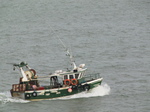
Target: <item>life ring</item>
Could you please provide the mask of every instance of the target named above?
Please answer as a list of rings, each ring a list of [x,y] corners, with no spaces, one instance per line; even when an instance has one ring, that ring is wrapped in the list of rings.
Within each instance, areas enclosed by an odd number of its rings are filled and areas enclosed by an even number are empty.
[[[32,94],[33,97],[36,97],[37,95],[36,91],[35,93],[34,91]]]
[[[83,87],[85,91],[88,91],[90,89],[90,85],[89,84],[85,84]]]
[[[30,94],[28,93],[26,93],[25,96],[26,99],[29,99],[30,98]]]
[[[70,85],[71,83],[69,79],[65,79],[64,81],[64,85]]]
[[[77,79],[71,79],[71,84],[73,85],[77,85],[78,83]]]

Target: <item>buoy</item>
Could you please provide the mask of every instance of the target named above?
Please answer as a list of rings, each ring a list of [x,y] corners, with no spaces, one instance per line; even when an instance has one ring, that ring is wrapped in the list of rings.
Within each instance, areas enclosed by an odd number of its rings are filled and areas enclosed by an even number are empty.
[[[72,91],[72,89],[70,88],[68,88],[68,92],[71,93]]]

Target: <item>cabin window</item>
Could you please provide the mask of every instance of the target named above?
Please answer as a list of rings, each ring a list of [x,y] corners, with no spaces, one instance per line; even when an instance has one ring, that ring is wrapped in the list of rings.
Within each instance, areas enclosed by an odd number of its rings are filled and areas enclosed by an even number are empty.
[[[79,74],[75,74],[75,78],[78,79]]]
[[[73,79],[74,78],[73,75],[69,75],[69,79]]]
[[[68,79],[68,76],[66,75],[64,75],[64,79]]]
[[[74,70],[72,71],[74,72],[78,72],[78,70],[76,69]]]

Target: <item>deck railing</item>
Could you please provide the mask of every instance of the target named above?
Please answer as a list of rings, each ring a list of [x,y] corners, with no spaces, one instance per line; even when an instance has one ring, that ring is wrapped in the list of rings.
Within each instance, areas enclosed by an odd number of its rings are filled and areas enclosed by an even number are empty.
[[[89,80],[101,78],[100,73],[95,73],[97,74],[91,74],[84,76],[85,80]]]

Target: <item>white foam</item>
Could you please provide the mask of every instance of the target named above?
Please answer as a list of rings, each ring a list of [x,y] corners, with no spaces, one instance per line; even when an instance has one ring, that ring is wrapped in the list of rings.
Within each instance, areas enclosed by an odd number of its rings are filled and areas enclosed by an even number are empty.
[[[5,104],[10,102],[21,103],[25,103],[30,102],[22,99],[16,98],[11,97],[10,92],[3,92],[1,93],[0,94],[0,103]]]
[[[102,85],[95,88],[89,91],[80,93],[78,94],[73,95],[64,97],[62,98],[56,98],[59,99],[64,99],[62,100],[66,99],[70,99],[83,98],[95,97],[109,95],[110,94],[110,90],[111,90],[109,85],[107,84],[102,84]]]

